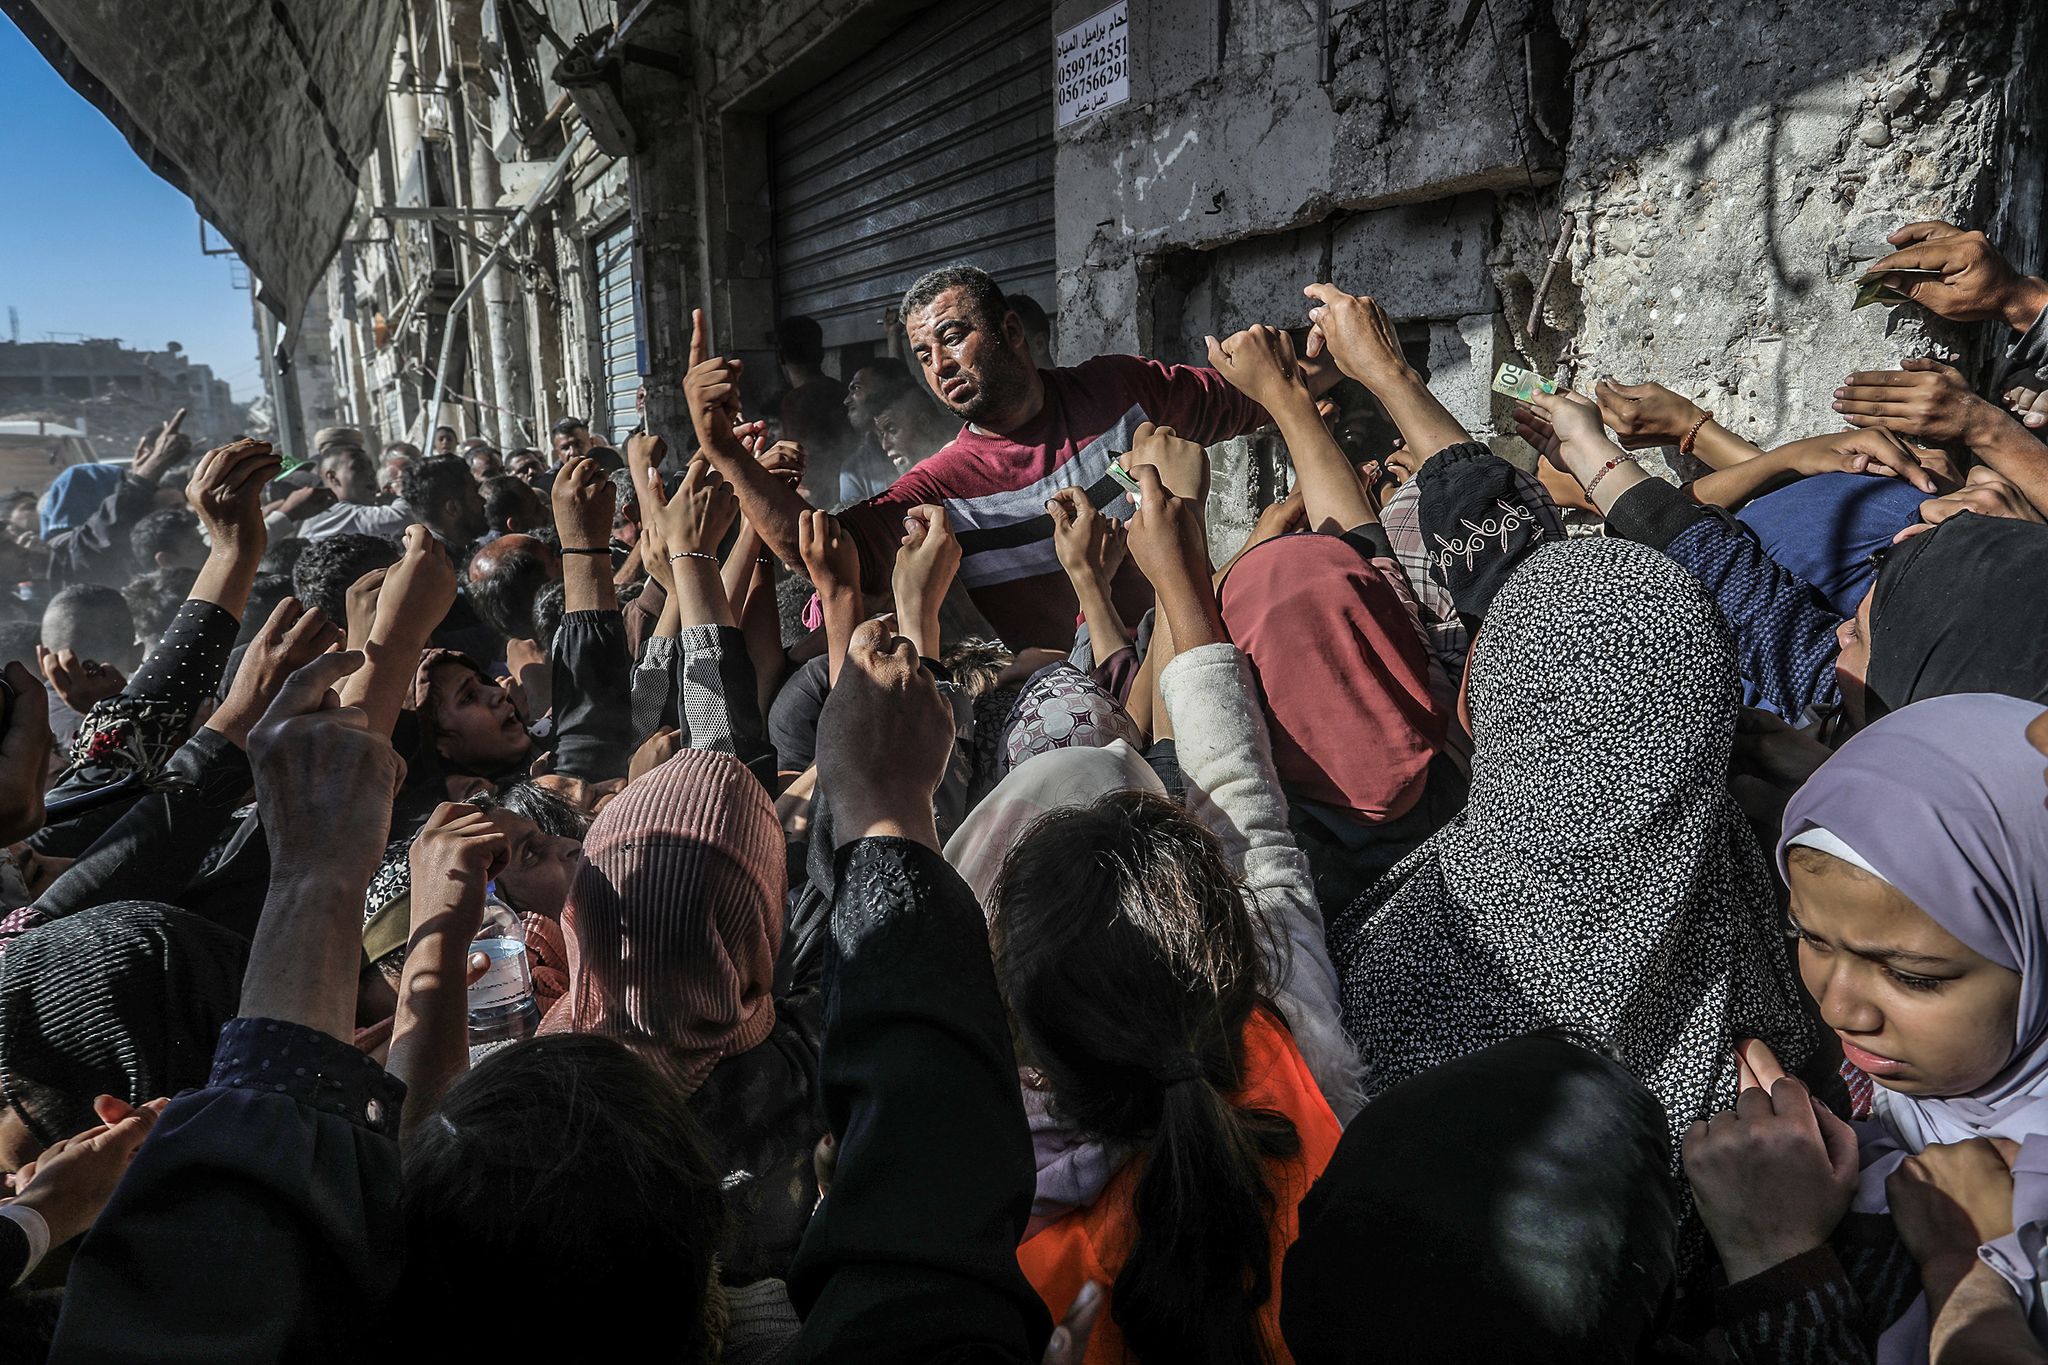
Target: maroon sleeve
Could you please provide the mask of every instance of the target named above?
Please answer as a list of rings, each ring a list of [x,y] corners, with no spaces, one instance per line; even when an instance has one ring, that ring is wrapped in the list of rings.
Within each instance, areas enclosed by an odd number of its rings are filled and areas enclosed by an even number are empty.
[[[945,459],[948,451],[942,451],[903,474],[894,484],[873,498],[848,506],[836,514],[844,530],[853,537],[861,562],[863,591],[876,594],[889,588],[895,557],[902,542],[904,510],[920,505],[941,503],[945,496],[942,486],[934,476],[933,465]]]
[[[1186,365],[1171,365],[1139,356],[1098,356],[1084,367],[1101,373],[1089,376],[1089,382],[1117,384],[1141,403],[1154,424],[1172,426],[1181,437],[1206,445],[1248,433],[1271,423],[1271,417],[1212,368]]]

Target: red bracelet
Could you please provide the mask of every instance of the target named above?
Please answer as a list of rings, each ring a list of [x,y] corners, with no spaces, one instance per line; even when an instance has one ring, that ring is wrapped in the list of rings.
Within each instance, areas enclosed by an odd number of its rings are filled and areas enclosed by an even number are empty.
[[[1635,453],[1624,453],[1606,462],[1585,486],[1586,495],[1590,498],[1601,481],[1611,472],[1622,463],[1635,463],[1640,457]]]
[[[1689,457],[1692,453],[1693,446],[1699,433],[1707,422],[1713,419],[1712,411],[1703,410],[1702,415],[1693,425],[1680,442],[1678,448],[1681,454]]]

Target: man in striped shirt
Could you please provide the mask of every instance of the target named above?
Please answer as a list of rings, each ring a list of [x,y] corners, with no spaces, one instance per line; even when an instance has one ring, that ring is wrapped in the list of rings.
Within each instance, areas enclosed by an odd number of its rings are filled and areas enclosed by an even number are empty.
[[[928,387],[964,425],[954,440],[876,497],[844,509],[838,517],[859,548],[865,588],[885,590],[908,509],[927,504],[943,506],[963,548],[959,577],[977,607],[1013,649],[1035,646],[1065,649],[1072,641],[1078,602],[1056,558],[1047,501],[1061,488],[1081,487],[1098,508],[1126,518],[1134,510],[1107,468],[1148,420],[1204,446],[1266,425],[1268,415],[1212,370],[1123,355],[1098,356],[1077,366],[1040,370],[1033,363],[1021,321],[990,276],[966,265],[931,272],[912,285],[901,305],[908,341]],[[736,487],[744,513],[784,562],[797,563],[797,519],[805,505],[787,485],[762,473],[728,433],[737,404],[737,362],[703,358],[708,347],[694,345],[688,399],[711,463]],[[1112,586],[1118,610],[1134,621],[1150,604],[1150,589],[1128,561]],[[1309,370],[1311,392],[1325,391],[1339,376],[1325,359]]]

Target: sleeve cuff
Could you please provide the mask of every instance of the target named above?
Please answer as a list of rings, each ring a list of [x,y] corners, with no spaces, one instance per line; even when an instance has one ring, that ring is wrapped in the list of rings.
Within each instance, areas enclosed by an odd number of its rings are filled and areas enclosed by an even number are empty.
[[[1707,513],[1675,487],[1658,478],[1648,478],[1638,482],[1617,499],[1606,518],[1609,529],[1618,536],[1663,551],[1692,521]]]
[[[15,1203],[0,1205],[0,1218],[13,1222],[20,1228],[28,1243],[28,1254],[25,1264],[9,1287],[19,1285],[34,1272],[50,1248],[51,1236],[47,1223],[37,1210]]]
[[[224,1025],[207,1088],[244,1090],[285,1095],[310,1108],[341,1116],[359,1127],[395,1139],[406,1087],[372,1058],[323,1032],[293,1022],[240,1016]]]
[[[1845,1283],[1845,1272],[1832,1246],[1823,1244],[1750,1277],[1723,1287],[1717,1294],[1718,1305],[1724,1318],[1735,1318],[1768,1312],[1788,1300],[1830,1285]]]

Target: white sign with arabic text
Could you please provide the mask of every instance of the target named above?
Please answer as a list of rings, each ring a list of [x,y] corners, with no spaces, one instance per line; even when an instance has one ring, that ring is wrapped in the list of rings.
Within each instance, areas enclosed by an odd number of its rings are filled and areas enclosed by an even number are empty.
[[[1058,36],[1056,44],[1056,127],[1063,128],[1078,120],[1129,100],[1131,55],[1126,1],[1122,0]]]

